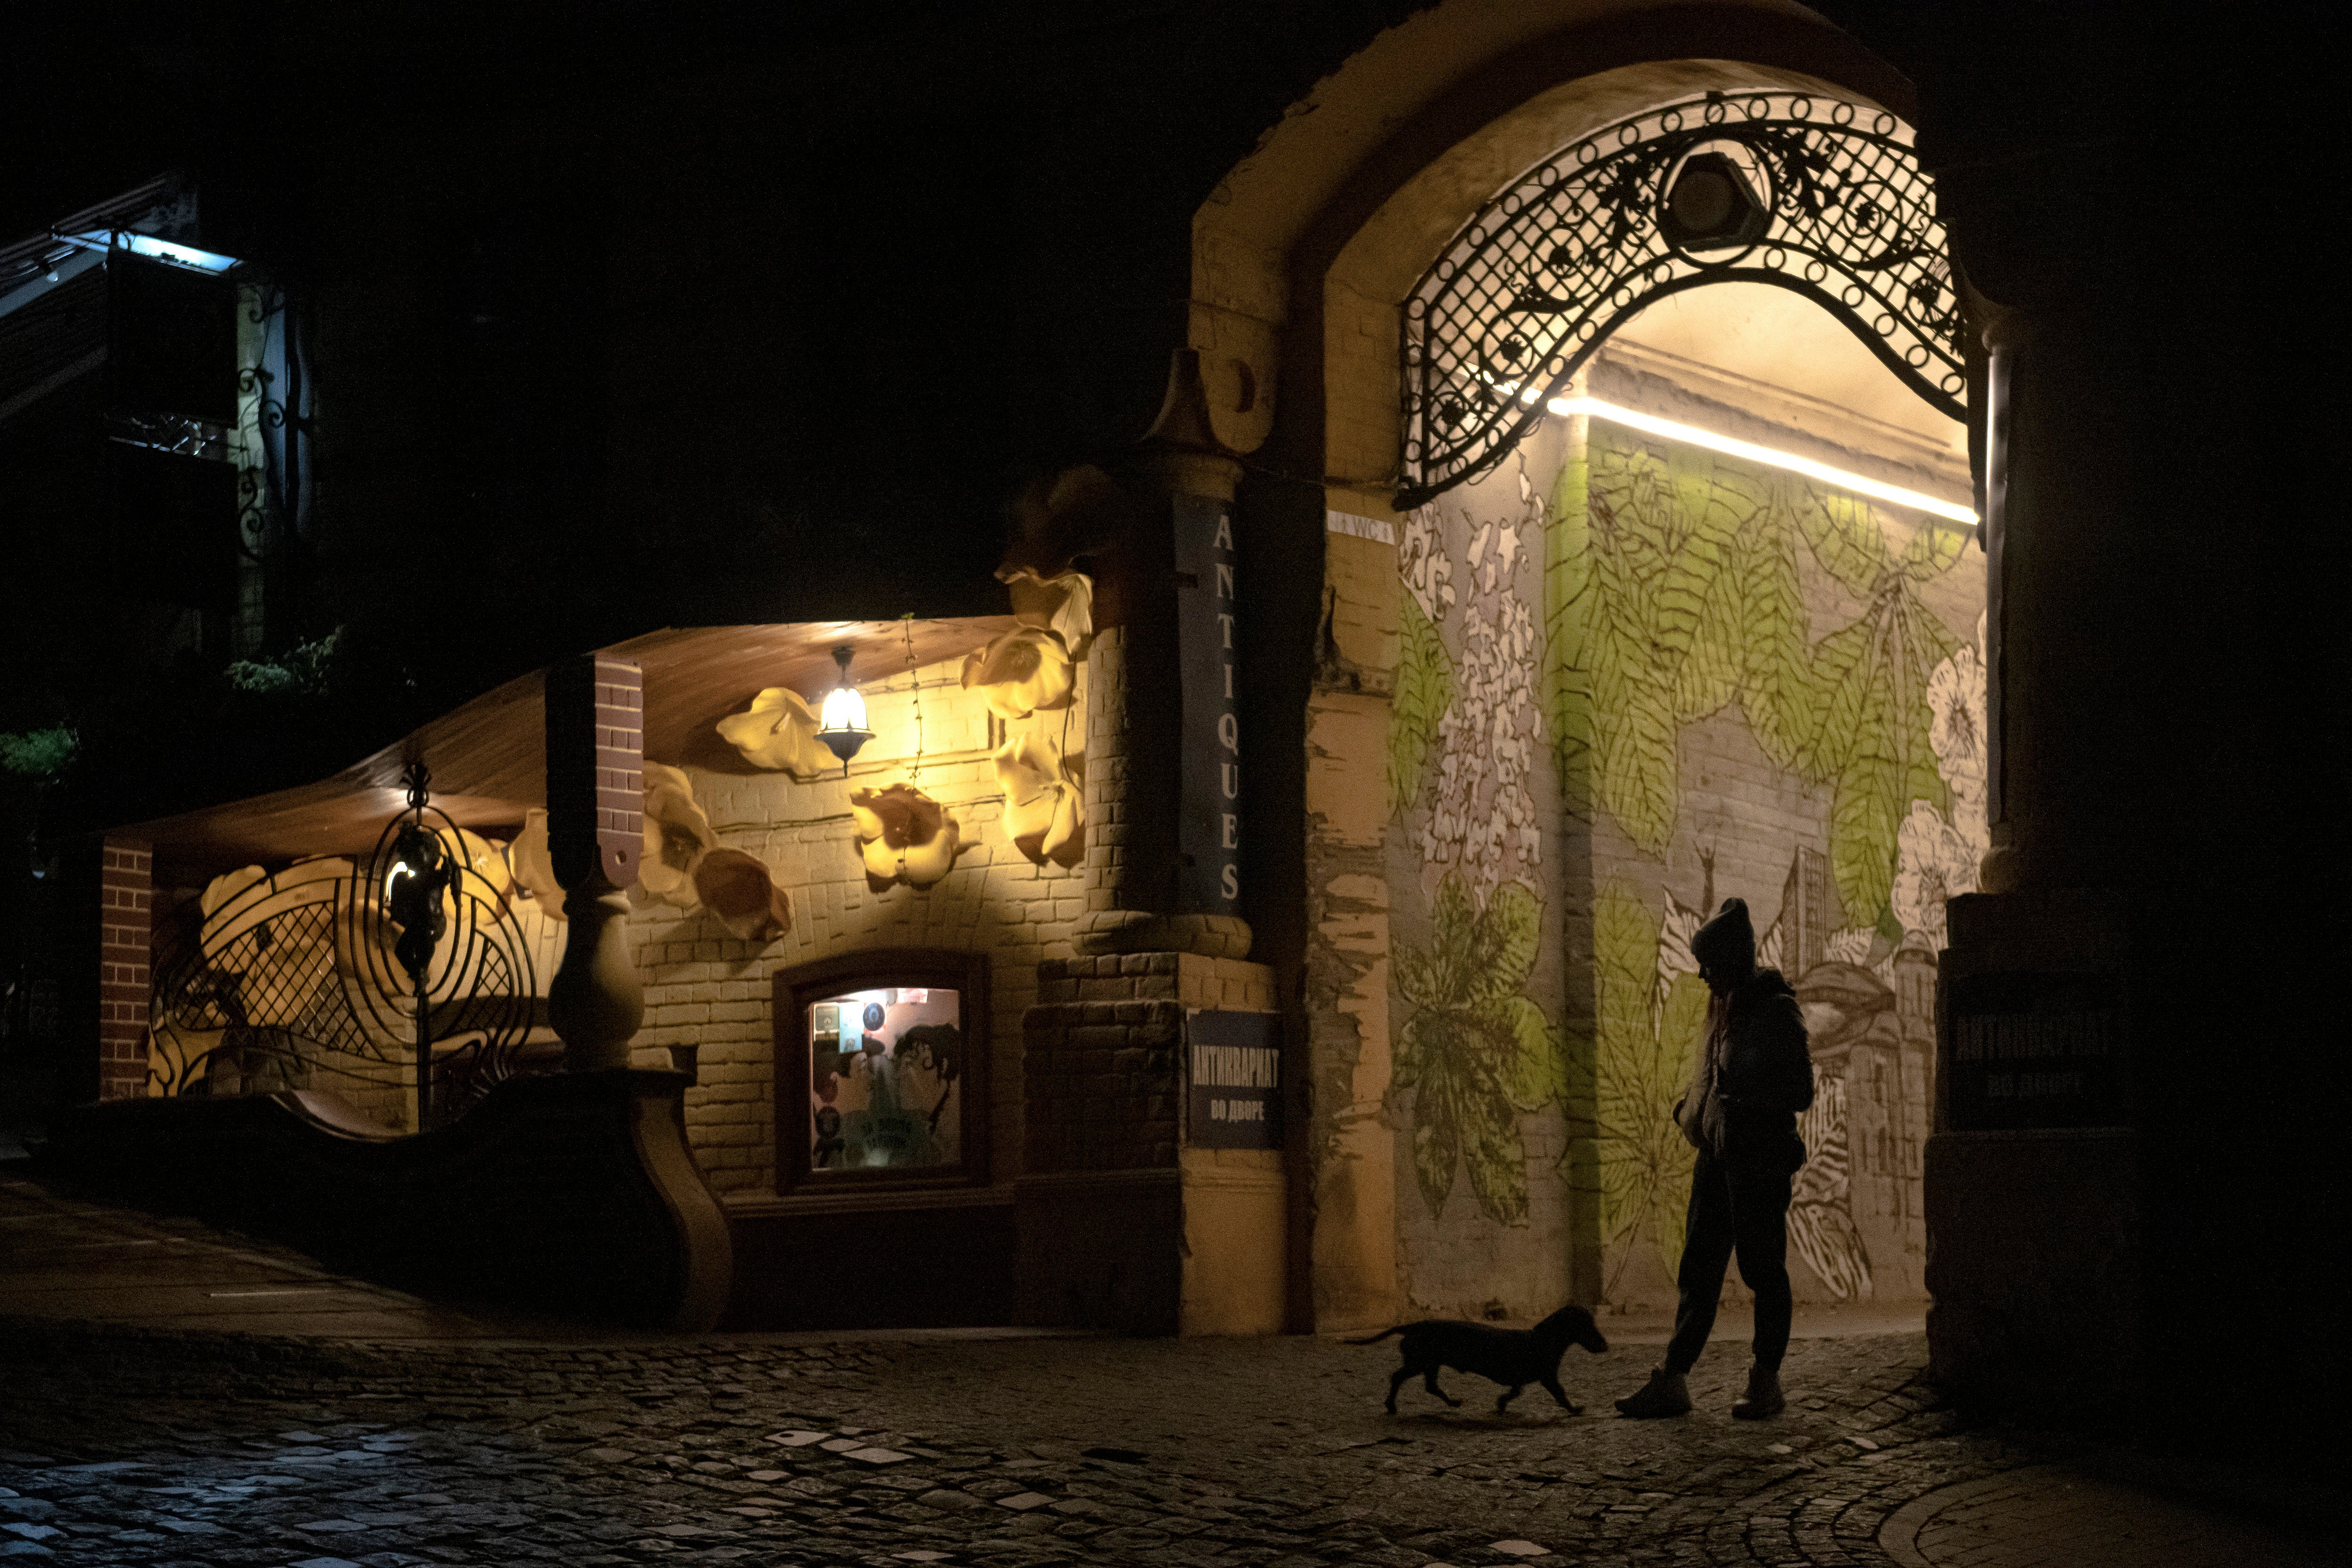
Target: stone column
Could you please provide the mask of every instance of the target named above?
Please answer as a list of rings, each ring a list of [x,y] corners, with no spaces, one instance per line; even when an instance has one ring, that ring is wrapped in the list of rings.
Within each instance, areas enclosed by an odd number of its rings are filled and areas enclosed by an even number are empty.
[[[1172,539],[1180,498],[1197,498],[1231,509],[1241,469],[1237,456],[1219,443],[1210,425],[1196,350],[1176,353],[1166,401],[1157,421],[1127,466],[1126,479],[1140,501],[1139,518],[1127,535],[1096,560],[1097,635],[1088,661],[1087,910],[1080,922],[1078,946],[1086,953],[1180,952],[1212,957],[1244,959],[1251,944],[1248,925],[1239,915],[1184,910],[1179,896],[1177,821],[1180,805],[1181,684],[1178,677],[1177,582]]]
[[[1076,944],[1084,956],[1041,964],[1038,1004],[1024,1013],[1024,1164],[1016,1186],[1018,1314],[1022,1322],[1100,1326],[1134,1333],[1273,1333],[1284,1326],[1287,1188],[1281,1150],[1197,1147],[1185,1121],[1187,1013],[1195,1009],[1273,1013],[1271,972],[1245,961],[1252,932],[1238,913],[1201,907],[1201,867],[1183,864],[1187,724],[1183,620],[1229,630],[1233,614],[1230,521],[1240,462],[1213,434],[1194,350],[1177,353],[1162,413],[1121,476],[1136,504],[1120,536],[1095,552],[1097,633],[1087,668],[1086,907]],[[1236,771],[1193,769],[1194,787],[1213,777],[1223,831],[1188,845],[1195,855],[1229,847],[1248,798]],[[1213,679],[1217,703],[1233,697],[1222,658],[1190,668],[1192,679]],[[1248,763],[1229,710],[1213,744]]]
[[[635,883],[643,841],[642,703],[640,669],[627,661],[590,655],[550,669],[545,700],[550,854],[557,879],[566,891],[567,941],[549,993],[550,1023],[566,1045],[566,1068],[576,1071],[628,1068],[630,1041],[643,1022],[642,982],[628,941],[626,889]]]
[[[644,1016],[642,981],[627,936],[627,888],[635,883],[643,844],[643,701],[640,667],[632,662],[592,654],[551,668],[547,675],[545,712],[550,855],[558,881],[566,889],[567,944],[549,990],[549,1021],[564,1043],[567,1072],[611,1074],[596,1081],[627,1096],[631,1152],[667,1218],[679,1287],[667,1327],[677,1331],[704,1332],[718,1323],[731,1296],[731,1232],[722,1205],[694,1157],[687,1137],[683,1095],[692,1078],[683,1072],[632,1072],[629,1046]]]
[[[2222,220],[2236,190],[2120,149],[1955,162],[1938,194],[1971,283],[1999,305],[1983,331],[1990,360],[1973,413],[1987,424],[1989,828],[1980,893],[1954,900],[1937,989],[1937,1115],[1924,1169],[1936,1377],[1956,1393],[2119,1410],[2167,1407],[2171,1345],[2197,1334],[2197,1303],[2229,1297],[2247,1312],[2204,1373],[2247,1414],[2304,1405],[2307,1387],[2291,1344],[2325,1342],[2324,1309],[2293,1281],[2310,1236],[2293,1208],[2328,1174],[2334,1096],[2306,1087],[2341,1053],[2310,1007],[2335,1007],[2334,863],[2313,820],[2336,809],[2314,766],[2341,722],[2315,693],[2329,687],[2300,637],[2341,622],[2337,588],[2294,523],[2306,450],[2268,408],[2273,300],[2304,297],[2252,276],[2261,242]],[[2121,239],[2157,206],[2212,236],[2170,260]]]

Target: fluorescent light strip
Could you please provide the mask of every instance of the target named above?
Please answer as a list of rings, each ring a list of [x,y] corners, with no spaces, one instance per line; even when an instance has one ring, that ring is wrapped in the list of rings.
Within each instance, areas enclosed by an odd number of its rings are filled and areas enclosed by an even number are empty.
[[[1547,406],[1558,416],[1587,415],[1668,439],[1683,442],[1798,473],[1848,490],[1974,527],[1980,520],[1974,510],[1913,490],[1872,479],[1804,458],[1633,410],[1588,396],[1552,399]]]

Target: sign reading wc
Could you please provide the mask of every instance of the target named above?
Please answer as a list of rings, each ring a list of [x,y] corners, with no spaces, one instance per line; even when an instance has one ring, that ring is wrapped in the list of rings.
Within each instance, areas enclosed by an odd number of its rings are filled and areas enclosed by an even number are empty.
[[[1187,1142],[1199,1148],[1276,1149],[1281,1146],[1280,1053],[1276,1014],[1202,1010],[1187,1014],[1185,1054],[1188,1094]]]
[[[1181,755],[1179,824],[1179,881],[1181,908],[1187,912],[1236,914],[1239,899],[1240,757],[1236,692],[1235,554],[1231,508],[1210,498],[1179,495],[1173,502],[1181,698]]]

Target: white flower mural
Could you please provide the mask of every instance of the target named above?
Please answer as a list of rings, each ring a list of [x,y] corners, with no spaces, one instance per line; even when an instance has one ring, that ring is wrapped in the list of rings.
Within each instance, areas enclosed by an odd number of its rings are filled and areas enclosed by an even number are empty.
[[[1929,742],[1951,799],[1948,817],[1924,801],[1914,801],[1897,833],[1897,872],[1889,894],[1892,912],[1905,929],[1924,938],[1932,952],[1947,942],[1945,900],[1976,889],[1979,866],[1990,847],[1987,810],[1988,764],[1985,667],[1980,646],[1986,622],[1979,616],[1977,644],[1961,644],[1930,673],[1927,692],[1930,709]]]
[[[1453,564],[1441,536],[1437,509],[1432,504],[1407,513],[1399,547],[1399,567],[1404,586],[1417,603],[1424,617],[1433,622],[1443,619],[1456,601],[1452,581]]]
[[[1540,539],[1543,505],[1521,463],[1517,479],[1521,507],[1517,517],[1477,524],[1463,560],[1469,596],[1464,607],[1459,658],[1453,670],[1454,694],[1438,727],[1439,764],[1435,794],[1424,834],[1425,874],[1433,879],[1447,866],[1457,866],[1482,890],[1509,880],[1533,880],[1543,853],[1532,783],[1541,724],[1536,685],[1539,635],[1533,616],[1514,582],[1527,538]],[[1428,593],[1441,605],[1454,602],[1451,560],[1434,529],[1422,560]],[[1408,541],[1418,536],[1409,522]]]
[[[1923,801],[1915,801],[1897,834],[1897,869],[1889,898],[1895,917],[1907,930],[1927,937],[1931,952],[1946,943],[1946,900],[1975,889],[1979,856],[1968,837]]]

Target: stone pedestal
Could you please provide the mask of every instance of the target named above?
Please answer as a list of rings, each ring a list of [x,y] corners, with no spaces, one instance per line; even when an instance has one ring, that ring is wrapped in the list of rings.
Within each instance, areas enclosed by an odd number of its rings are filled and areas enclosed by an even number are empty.
[[[628,661],[592,656],[552,668],[547,675],[545,732],[550,854],[558,880],[565,889],[569,926],[562,959],[549,988],[549,1021],[566,1046],[565,1067],[573,1072],[625,1068],[630,1065],[629,1044],[644,1020],[641,980],[628,943],[626,889],[635,883],[643,840],[643,710],[640,669]]]
[[[2077,892],[1964,897],[1950,903],[1951,944],[1940,957],[1935,1126],[1925,1154],[1930,1348],[1936,1381],[1958,1396],[1990,1405],[2063,1408],[2115,1399],[2137,1383],[2143,1336],[2141,1293],[2147,1258],[2137,1111],[2130,1088],[2130,952],[2124,900],[2117,895]]]
[[[1023,1323],[1107,1329],[1132,1334],[1263,1334],[1281,1331],[1285,1313],[1286,1181],[1280,1151],[1187,1146],[1184,1022],[1190,1009],[1273,1013],[1270,970],[1243,962],[1160,951],[1045,962],[1040,968],[1040,1002],[1024,1014],[1025,1173],[1016,1184],[1015,1316]]]

